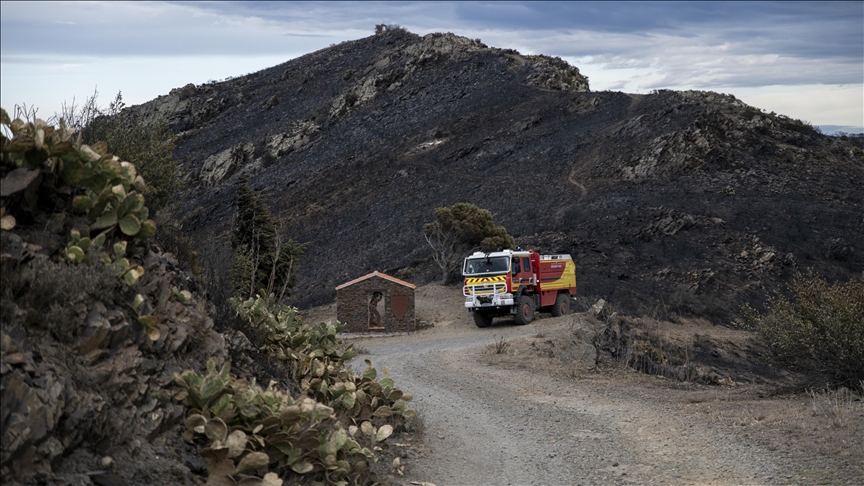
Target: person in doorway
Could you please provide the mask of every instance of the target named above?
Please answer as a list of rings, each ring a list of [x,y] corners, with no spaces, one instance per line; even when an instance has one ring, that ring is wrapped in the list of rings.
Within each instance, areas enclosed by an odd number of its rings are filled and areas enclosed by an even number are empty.
[[[375,291],[373,294],[368,307],[369,312],[368,327],[371,328],[376,328],[381,326],[381,318],[380,314],[377,309],[377,304],[381,301],[383,297],[383,293]]]

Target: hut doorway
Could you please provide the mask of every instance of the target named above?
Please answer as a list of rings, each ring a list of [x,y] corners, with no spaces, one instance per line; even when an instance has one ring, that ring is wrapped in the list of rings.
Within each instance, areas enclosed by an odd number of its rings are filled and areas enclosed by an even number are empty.
[[[382,320],[381,304],[384,297],[384,293],[380,291],[373,291],[369,296],[367,327],[367,330],[372,331],[386,330]]]

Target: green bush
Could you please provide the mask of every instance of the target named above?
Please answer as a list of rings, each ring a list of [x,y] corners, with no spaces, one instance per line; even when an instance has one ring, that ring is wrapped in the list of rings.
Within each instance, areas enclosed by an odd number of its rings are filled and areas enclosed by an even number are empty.
[[[265,334],[267,342],[267,350],[276,358],[286,362],[294,372],[293,378],[306,395],[336,409],[340,417],[350,422],[370,420],[379,425],[385,422],[398,425],[412,419],[416,414],[405,405],[412,397],[398,389],[385,370],[383,377],[379,382],[377,372],[367,360],[367,368],[362,375],[355,375],[344,366],[344,361],[351,359],[355,354],[352,346],[346,346],[337,336],[338,326],[331,323],[305,324],[295,308],[259,296],[249,300],[231,299],[231,303],[240,317]]]
[[[123,112],[125,104],[122,100],[122,93],[118,92],[107,108],[103,108],[98,105],[98,90],[80,106],[63,104],[63,113],[58,115],[66,124],[79,130],[84,142],[92,145],[103,140],[107,145],[107,150],[124,160],[134,161],[138,171],[148,183],[144,194],[147,198],[149,207],[154,214],[167,205],[171,196],[183,187],[178,176],[177,165],[173,158],[174,144],[174,135],[169,131],[162,120],[148,126],[142,125],[128,113]]]
[[[208,461],[208,483],[233,484],[237,481],[252,481],[256,484],[282,485],[279,476],[285,477],[292,471],[297,474],[313,474],[330,484],[366,484],[370,475],[368,461],[375,455],[355,439],[357,428],[348,433],[335,418],[333,409],[310,398],[293,399],[290,395],[276,388],[273,382],[264,390],[253,381],[234,380],[227,364],[218,372],[212,359],[207,365],[207,374],[203,376],[190,371],[174,375],[174,382],[182,389],[175,397],[186,401],[191,408],[185,421],[186,428],[185,439],[192,443],[199,435],[208,439],[201,453]],[[376,441],[385,439],[392,432],[391,428],[374,437]]]
[[[182,188],[173,156],[174,145],[173,136],[161,122],[149,128],[133,122],[122,115],[117,115],[116,119],[97,119],[94,135],[96,139],[105,141],[110,151],[124,160],[134,160],[139,172],[148,183],[146,194],[150,208],[155,212],[167,205],[172,195]]]
[[[844,284],[829,284],[823,279],[810,273],[806,276],[798,275],[791,289],[794,299],[790,300],[782,296],[777,296],[769,300],[770,311],[763,316],[745,305],[745,314],[756,326],[766,343],[781,362],[805,372],[815,373],[828,380],[832,385],[859,388],[864,380],[864,280],[852,280]]]

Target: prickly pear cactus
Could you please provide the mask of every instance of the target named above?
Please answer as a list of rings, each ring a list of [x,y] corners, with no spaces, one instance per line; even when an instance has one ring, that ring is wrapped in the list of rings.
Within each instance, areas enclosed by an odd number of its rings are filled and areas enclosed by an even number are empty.
[[[98,263],[112,269],[121,281],[129,287],[134,287],[145,271],[128,253],[130,244],[155,235],[156,225],[149,215],[143,195],[145,183],[133,164],[107,153],[107,145],[103,142],[90,146],[81,143],[81,138],[61,121],[58,128],[38,119],[31,122],[18,119],[11,121],[6,110],[0,109],[0,123],[7,129],[0,132],[0,142],[4,171],[8,171],[3,180],[3,198],[12,198],[4,202],[4,230],[15,228],[14,216],[5,214],[7,201],[12,209],[18,204],[29,204],[29,211],[36,209],[35,204],[26,202],[35,199],[40,185],[47,186],[52,195],[68,204],[70,197],[72,210],[84,215],[84,224],[78,224],[71,229],[64,254],[68,262],[89,264]],[[160,336],[157,320],[153,315],[139,315],[138,320],[151,340],[156,341]],[[133,305],[134,310],[139,311],[146,298],[138,294]]]
[[[181,388],[174,398],[186,401],[190,407],[185,423],[184,439],[191,442],[202,436],[210,442],[201,452],[208,461],[209,482],[221,479],[273,481],[291,471],[301,475],[319,473],[331,484],[365,483],[369,475],[369,460],[376,458],[371,450],[361,446],[355,436],[359,428],[353,427],[347,432],[336,419],[333,409],[308,397],[294,399],[271,382],[267,388],[262,388],[254,382],[233,379],[227,364],[218,372],[212,359],[207,365],[207,375],[203,376],[190,371],[174,375],[174,382]],[[392,432],[392,426],[383,426],[375,431],[375,442],[384,441]]]
[[[73,192],[72,205],[75,211],[86,215],[87,224],[72,229],[65,254],[69,261],[79,263],[99,260],[114,267],[120,278],[131,287],[143,273],[141,265],[132,265],[126,257],[126,241],[135,241],[153,236],[156,230],[155,222],[151,219],[142,194],[146,185],[133,164],[107,153],[107,145],[103,142],[90,146],[81,143],[80,134],[76,140],[75,130],[67,127],[61,122],[59,127],[52,126],[39,119],[29,123],[19,119],[12,121],[5,110],[0,109],[0,123],[7,128],[12,138],[0,133],[4,164],[17,167],[15,180],[28,182],[10,186],[3,196],[9,196],[28,189],[30,182],[41,178],[43,184],[53,183],[58,194]],[[106,244],[113,245],[109,251],[103,251]]]

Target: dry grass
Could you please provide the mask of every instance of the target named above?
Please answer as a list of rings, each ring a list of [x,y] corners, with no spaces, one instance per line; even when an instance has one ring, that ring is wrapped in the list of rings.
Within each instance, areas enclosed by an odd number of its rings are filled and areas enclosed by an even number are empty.
[[[495,338],[495,336],[492,337],[496,339],[493,343],[486,346],[487,353],[496,354],[506,354],[511,345],[509,342],[505,341],[503,336],[499,338]]]
[[[800,471],[813,475],[808,482],[823,484],[861,484],[857,481],[849,483],[849,477],[864,478],[864,397],[848,391],[812,391],[800,394],[764,397],[765,388],[750,386],[700,388],[700,392],[688,394],[681,409],[686,413],[699,416],[700,420],[739,434],[745,439],[769,451],[797,451]],[[689,399],[695,395],[699,395],[695,400]]]
[[[821,392],[812,389],[807,392],[811,400],[813,413],[815,416],[828,418],[833,428],[843,428],[847,426],[856,409],[861,409],[860,404],[857,408],[852,392],[845,388],[841,388],[836,390],[827,389]]]

